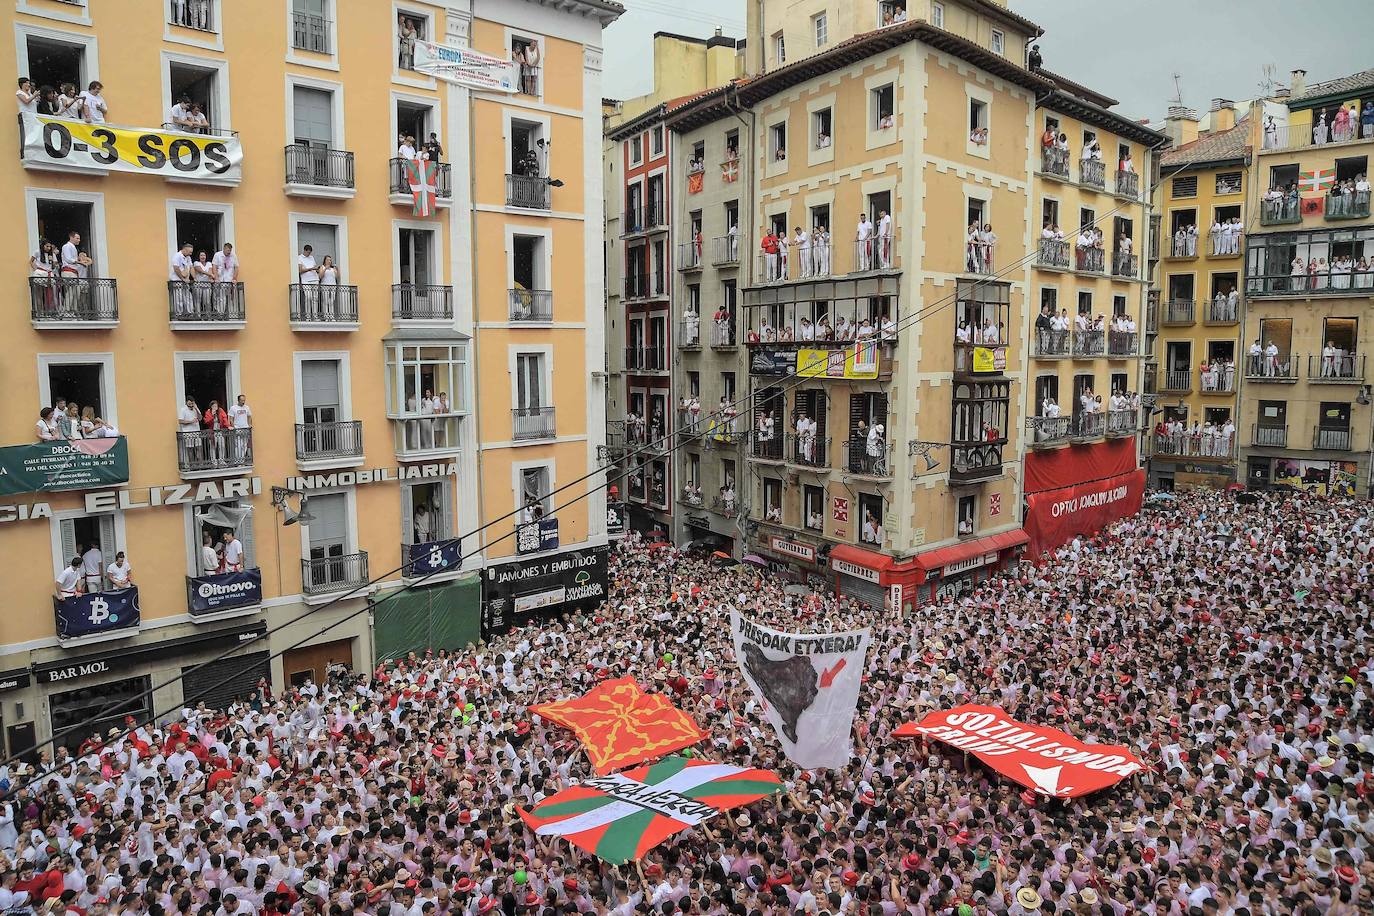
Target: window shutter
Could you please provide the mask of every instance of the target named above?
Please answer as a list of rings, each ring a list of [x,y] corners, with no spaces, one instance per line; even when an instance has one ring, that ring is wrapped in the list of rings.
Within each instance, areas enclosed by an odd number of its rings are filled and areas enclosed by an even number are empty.
[[[401,507],[402,545],[409,545],[415,542],[413,516],[413,502],[416,485],[408,484],[403,484],[400,493],[402,503]]]
[[[62,555],[58,564],[59,569],[64,568],[69,565],[71,559],[77,555],[74,521],[70,519],[63,519],[60,523]]]
[[[882,423],[886,427],[888,424],[888,395],[885,392],[872,394],[873,412],[871,423]]]
[[[257,568],[254,532],[254,519],[255,513],[249,513],[244,518],[236,534],[242,545],[244,552],[244,563],[245,569]],[[236,505],[243,508],[247,505],[246,501],[239,501]]]
[[[812,393],[811,415],[816,424],[816,435],[818,442],[818,448],[822,449],[826,446],[824,441],[827,434],[826,414],[827,398],[824,391],[816,391]]]
[[[851,392],[849,403],[850,407],[849,426],[849,465],[851,469],[862,468],[864,460],[865,448],[865,441],[860,436],[860,421],[866,422],[866,399],[864,394]]]
[[[100,548],[106,564],[113,562],[114,555],[123,545],[116,545],[114,515],[105,514],[99,517],[99,526]]]
[[[453,517],[453,508],[452,491],[454,483],[454,477],[445,477],[438,484],[440,495],[440,506],[439,533],[442,539],[447,539],[453,537],[457,531],[456,523]],[[461,552],[461,545],[458,546]]]

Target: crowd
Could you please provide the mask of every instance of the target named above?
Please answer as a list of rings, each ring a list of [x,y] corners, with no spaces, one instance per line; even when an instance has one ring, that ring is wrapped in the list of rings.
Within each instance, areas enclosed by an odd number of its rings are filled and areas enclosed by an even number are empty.
[[[251,434],[237,436],[234,431],[250,430],[252,426],[252,412],[243,394],[239,394],[233,403],[226,408],[215,398],[211,398],[203,412],[194,397],[188,394],[177,414],[178,443],[180,465],[185,468],[220,467],[240,467],[250,464]]]
[[[69,402],[67,398],[58,395],[52,407],[45,406],[40,409],[36,427],[36,437],[38,442],[106,438],[118,438],[121,434],[114,424],[107,421],[97,414],[97,408],[93,405],[82,405],[73,400]]]
[[[109,110],[108,105],[103,96],[103,84],[97,80],[90,81],[86,90],[79,90],[76,82],[63,82],[57,87],[46,85],[36,86],[29,77],[19,77],[16,95],[19,112],[78,119],[91,123],[104,123]]]
[[[856,312],[852,317],[842,314],[838,314],[832,327],[829,312],[820,311],[813,323],[811,316],[803,315],[794,322],[784,321],[780,327],[775,327],[767,315],[762,315],[759,327],[748,330],[746,337],[747,344],[804,342],[815,341],[862,341],[876,339],[885,342],[894,341],[897,335],[897,324],[885,311],[874,317],[860,317]]]
[[[418,914],[748,914],[1194,916],[1352,916],[1370,911],[1374,886],[1374,739],[1371,733],[1370,524],[1363,502],[1262,494],[1250,505],[1208,491],[1070,542],[1037,568],[1028,566],[907,614],[828,596],[791,594],[783,578],[627,538],[610,559],[611,599],[598,610],[510,633],[464,651],[412,655],[372,672],[335,675],[274,696],[265,684],[228,709],[184,708],[169,721],[89,737],[73,752],[7,768],[0,822],[0,904],[11,910],[113,914]],[[694,752],[708,759],[777,771],[786,794],[683,831],[632,865],[611,867],[560,842],[534,838],[515,814],[590,773],[570,733],[528,714],[529,704],[577,696],[605,678],[624,675],[668,695],[711,734]],[[783,630],[817,631],[873,626],[848,767],[802,773],[787,762],[731,659],[729,609]],[[893,739],[892,730],[930,710],[976,702],[999,705],[1017,720],[1062,728],[1085,740],[1127,745],[1148,768],[1110,789],[1072,801],[1039,798],[940,743]]]
[[[1190,426],[1184,418],[1176,417],[1162,420],[1154,427],[1156,453],[1192,457],[1228,457],[1234,455],[1235,435],[1236,426],[1229,414],[1218,422],[1209,417],[1203,421],[1194,418]]]

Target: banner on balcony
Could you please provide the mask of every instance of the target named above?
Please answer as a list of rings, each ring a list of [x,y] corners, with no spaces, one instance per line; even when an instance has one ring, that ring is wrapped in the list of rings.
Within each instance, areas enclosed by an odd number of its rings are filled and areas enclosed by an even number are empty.
[[[54,600],[58,639],[69,640],[91,636],[139,626],[140,620],[139,595],[136,586],[123,590],[89,594]]]
[[[625,534],[627,527],[627,516],[628,512],[625,502],[608,502],[606,506],[606,532],[608,537],[615,538],[621,537]]]
[[[1137,513],[1141,505],[1145,482],[1145,470],[1136,470],[1125,474],[1053,490],[1031,493],[1026,495],[1027,511],[1023,526],[1029,538],[1028,558],[1038,562],[1044,552],[1053,550],[1078,535],[1092,535],[1114,521]]]
[[[171,130],[122,127],[25,112],[22,117],[21,158],[23,163],[60,171],[84,172],[110,170],[179,178],[240,179],[243,153],[238,137],[194,134]]]
[[[0,448],[0,496],[36,492],[47,492],[88,488],[127,483],[129,478],[127,440],[122,436],[115,438],[52,441]]]
[[[550,517],[526,524],[518,525],[516,530],[517,554],[525,554],[555,549],[559,546],[559,530],[557,517]]]
[[[977,347],[973,348],[972,367],[973,373],[982,373],[1003,372],[1006,367],[1006,349],[1002,347],[991,348],[987,347]]]
[[[414,40],[414,71],[441,79],[447,82],[476,89],[512,93],[517,92],[518,84],[515,62],[483,54],[469,48],[444,45],[422,40]]]
[[[1298,489],[1317,495],[1331,495],[1354,496],[1358,474],[1358,462],[1332,461],[1313,461],[1278,458],[1273,463],[1272,484]]]
[[[699,171],[688,176],[688,192],[692,194],[699,193],[703,190],[704,173]]]
[[[754,376],[776,376],[780,377],[790,375],[794,367],[794,358],[791,352],[784,350],[762,349],[754,349],[749,353],[750,365],[750,374]]]
[[[800,349],[797,355],[796,375],[803,378],[860,379],[876,379],[878,375],[878,347],[876,343],[867,342],[851,344],[841,348],[823,350],[817,349]]]
[[[221,613],[229,610],[259,606],[262,601],[262,582],[260,569],[256,568],[216,575],[188,578],[188,612],[191,617]]]
[[[447,539],[442,541],[405,545],[405,560],[409,567],[407,577],[416,578],[450,569],[457,569],[462,563],[461,544],[460,539]]]
[[[1135,442],[1131,439],[1118,439],[1067,449],[1027,452],[1024,461],[1024,489],[1027,494],[1077,485],[1099,479],[1120,476],[1135,470],[1138,465]]]

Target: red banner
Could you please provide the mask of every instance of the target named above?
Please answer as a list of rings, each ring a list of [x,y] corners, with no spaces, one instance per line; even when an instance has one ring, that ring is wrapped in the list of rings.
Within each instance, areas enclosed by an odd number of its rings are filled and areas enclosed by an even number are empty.
[[[1026,454],[1024,462],[1024,491],[1028,494],[1048,490],[1052,490],[1129,473],[1138,466],[1134,438],[1124,438],[1096,443],[1088,446],[1077,446],[1044,451],[1031,451]]]
[[[704,172],[698,172],[688,176],[688,192],[693,194],[702,192],[703,187]]]
[[[531,706],[531,712],[573,730],[586,751],[598,775],[604,775],[617,769],[657,758],[676,750],[696,744],[708,736],[689,716],[674,706],[664,696],[645,693],[633,678],[625,677],[603,682],[583,696],[573,699]]]
[[[1107,788],[1143,769],[1144,765],[1130,750],[1121,746],[1086,744],[1059,730],[1018,722],[997,706],[965,705],[952,710],[931,712],[918,723],[906,723],[894,731],[894,737],[930,737],[972,754],[995,771],[1038,794],[1058,798],[1074,798]]]
[[[1037,563],[1044,552],[1051,551],[1080,534],[1092,535],[1114,521],[1135,514],[1140,510],[1145,484],[1145,471],[1137,470],[1124,475],[1044,492],[1027,494],[1027,510],[1023,526],[1030,539],[1026,558]]]

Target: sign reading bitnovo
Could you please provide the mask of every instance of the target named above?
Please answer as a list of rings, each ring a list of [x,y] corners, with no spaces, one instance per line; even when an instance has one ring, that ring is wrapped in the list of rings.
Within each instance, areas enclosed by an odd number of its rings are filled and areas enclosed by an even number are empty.
[[[193,617],[216,614],[231,610],[256,607],[262,603],[262,581],[260,569],[254,568],[210,576],[192,577],[188,579],[188,613]]]
[[[241,178],[243,150],[236,136],[215,136],[160,129],[129,128],[25,112],[22,118],[21,158],[25,164],[75,172],[109,170],[151,175],[167,178],[237,180]]]
[[[1059,730],[1016,721],[998,706],[964,705],[951,710],[931,712],[918,723],[905,723],[892,733],[898,737],[929,737],[970,753],[1002,775],[1042,795],[1061,798],[1079,797],[1111,786],[1143,769],[1145,765],[1128,749],[1121,746],[1087,744]]]
[[[127,482],[129,478],[127,441],[123,436],[115,438],[97,438],[78,440],[59,440],[0,448],[0,495],[71,490]]]

